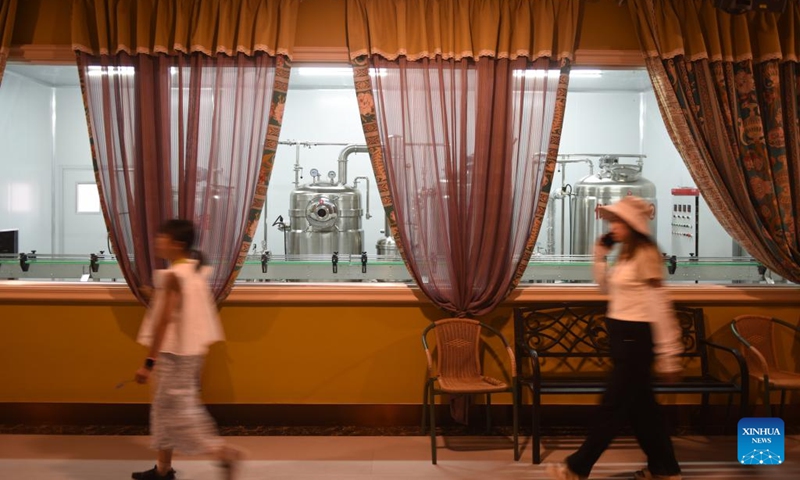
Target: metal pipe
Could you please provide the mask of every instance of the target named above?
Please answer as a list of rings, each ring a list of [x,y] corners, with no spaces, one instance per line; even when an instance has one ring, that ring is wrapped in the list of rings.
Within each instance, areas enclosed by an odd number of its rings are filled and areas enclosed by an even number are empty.
[[[560,249],[560,253],[563,255],[565,251],[565,221],[566,223],[565,216],[566,210],[565,206],[565,202],[564,200],[565,196],[563,192],[560,196],[561,200],[561,222]]]
[[[545,250],[545,255],[551,255],[555,254],[555,204],[556,196],[551,196],[549,200],[550,204],[547,211],[547,240]]]
[[[263,224],[263,237],[262,250],[267,252],[268,248],[268,207],[267,209],[268,203],[267,201],[269,197],[265,195],[264,203],[262,208]]]
[[[299,188],[299,181],[301,177],[300,174],[303,168],[300,165],[300,152],[301,144],[296,142],[295,146],[296,150],[296,155],[294,169],[295,178],[294,182],[295,188]]]
[[[593,175],[594,164],[593,160],[586,158],[569,158],[578,154],[567,154],[565,155],[560,155],[556,163],[561,165],[561,191],[555,194],[554,198],[561,200],[560,246],[560,254],[565,255],[566,210],[567,210],[565,199],[569,198],[571,207],[571,188],[569,194],[566,193],[566,168],[565,164],[576,163],[584,163],[588,165],[589,169],[589,175]],[[555,250],[555,241],[553,241],[553,250]],[[570,235],[572,238],[572,232],[570,228]]]
[[[295,176],[294,184],[296,188],[299,187],[299,182],[302,177],[300,173],[304,170],[300,165],[300,151],[301,147],[309,148],[319,146],[350,146],[351,144],[339,142],[302,142],[290,140],[277,142],[279,145],[294,146],[296,149],[296,154],[294,170]]]
[[[354,188],[357,188],[358,184],[358,181],[362,179],[366,181],[366,219],[370,219],[372,217],[370,213],[370,202],[369,178],[365,176],[361,176],[354,179]]]
[[[354,153],[369,153],[368,147],[366,145],[350,144],[345,147],[340,153],[338,159],[338,170],[339,168],[338,177],[339,183],[344,186],[347,182],[347,157]]]
[[[593,174],[594,163],[593,160],[586,158],[579,159],[557,159],[557,163],[561,164],[576,163],[586,163],[589,167],[589,175]],[[564,175],[564,170],[562,167],[562,185],[563,187]]]
[[[580,157],[601,157],[605,156],[618,157],[643,158],[642,159],[647,157],[647,155],[641,154],[620,154],[598,153],[572,153],[570,154],[561,154],[557,155],[561,158]]]

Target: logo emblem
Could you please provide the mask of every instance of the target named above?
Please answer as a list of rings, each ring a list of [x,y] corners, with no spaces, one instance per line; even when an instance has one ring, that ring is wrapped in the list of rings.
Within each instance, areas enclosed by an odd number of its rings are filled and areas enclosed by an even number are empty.
[[[779,418],[742,418],[738,424],[738,459],[741,464],[750,465],[779,465],[785,461],[784,452],[784,443],[785,429],[783,420]]]

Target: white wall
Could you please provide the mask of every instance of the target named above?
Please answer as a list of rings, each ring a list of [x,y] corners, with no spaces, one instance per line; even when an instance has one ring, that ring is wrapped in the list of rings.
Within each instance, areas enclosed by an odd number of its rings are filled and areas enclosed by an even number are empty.
[[[56,87],[56,151],[56,165],[61,166],[74,166],[92,168],[91,151],[82,94],[79,87]]]
[[[32,250],[42,253],[52,253],[52,210],[51,195],[53,172],[52,158],[53,146],[51,105],[53,101],[53,88],[29,80],[13,72],[6,71],[0,89],[0,161],[3,173],[0,177],[0,230],[19,229],[19,251],[28,252]]]
[[[60,86],[55,88],[56,102],[55,108],[56,116],[55,143],[56,187],[54,191],[56,208],[55,212],[56,248],[57,253],[87,255],[108,250],[106,227],[102,213],[76,213],[75,196],[76,183],[94,183],[95,179],[91,157],[88,129],[81,91],[78,86]],[[75,76],[77,80],[77,70]]]
[[[105,248],[105,228],[102,214],[88,214],[74,215],[74,205],[65,205],[65,194],[75,193],[64,191],[64,180],[73,183],[79,179],[81,183],[94,181],[89,140],[81,92],[79,86],[54,86],[7,69],[0,90],[0,137],[0,164],[4,170],[0,181],[0,229],[20,229],[20,251],[36,249],[38,253],[67,253],[88,254]],[[67,251],[62,248],[65,237],[69,239]],[[76,85],[77,70],[73,71]]]

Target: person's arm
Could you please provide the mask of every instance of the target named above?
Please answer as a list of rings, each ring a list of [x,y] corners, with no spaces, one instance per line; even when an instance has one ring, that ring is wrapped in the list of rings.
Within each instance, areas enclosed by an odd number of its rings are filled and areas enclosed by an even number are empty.
[[[594,252],[593,275],[595,281],[599,286],[602,293],[608,293],[607,278],[607,264],[606,257],[610,252],[610,248],[602,244],[599,238],[594,247]]]
[[[153,337],[150,346],[149,352],[144,364],[136,373],[136,381],[139,383],[146,383],[162,345],[166,330],[172,318],[172,313],[176,306],[180,295],[180,286],[174,274],[168,273],[164,277],[165,302],[159,316],[156,320],[153,331]]]
[[[674,312],[672,304],[668,297],[660,279],[651,279],[647,281],[649,285],[649,299],[648,303],[650,311],[655,358],[655,368],[657,373],[668,376],[675,376],[683,370],[679,355],[685,350],[681,341],[681,330]]]

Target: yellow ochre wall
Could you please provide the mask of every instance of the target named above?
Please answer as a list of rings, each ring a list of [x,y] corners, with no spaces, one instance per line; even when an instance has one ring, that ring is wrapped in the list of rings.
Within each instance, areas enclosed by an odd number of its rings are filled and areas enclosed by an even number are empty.
[[[429,321],[444,316],[431,306],[317,306],[229,305],[221,310],[227,341],[214,347],[209,356],[204,379],[204,399],[210,403],[279,404],[420,404],[426,365],[419,335]],[[0,402],[144,403],[148,401],[148,389],[132,384],[118,390],[113,387],[119,382],[130,378],[145,356],[145,349],[135,343],[135,337],[144,309],[132,304],[79,305],[69,304],[40,305],[7,303],[0,306]],[[799,311],[796,306],[757,307],[737,305],[733,307],[709,307],[705,309],[709,334],[728,343],[727,324],[733,316],[748,312],[778,316],[796,323]],[[484,320],[501,329],[510,341],[514,337],[509,308],[502,308]],[[794,369],[800,359],[797,345],[785,343],[782,357]],[[504,361],[503,353],[495,339],[489,339],[490,348]],[[486,363],[487,373],[497,374],[497,368],[490,356]],[[592,402],[588,396],[579,396],[568,403]],[[679,403],[695,403],[698,399],[688,396]],[[505,403],[508,399],[498,398],[497,403]]]

